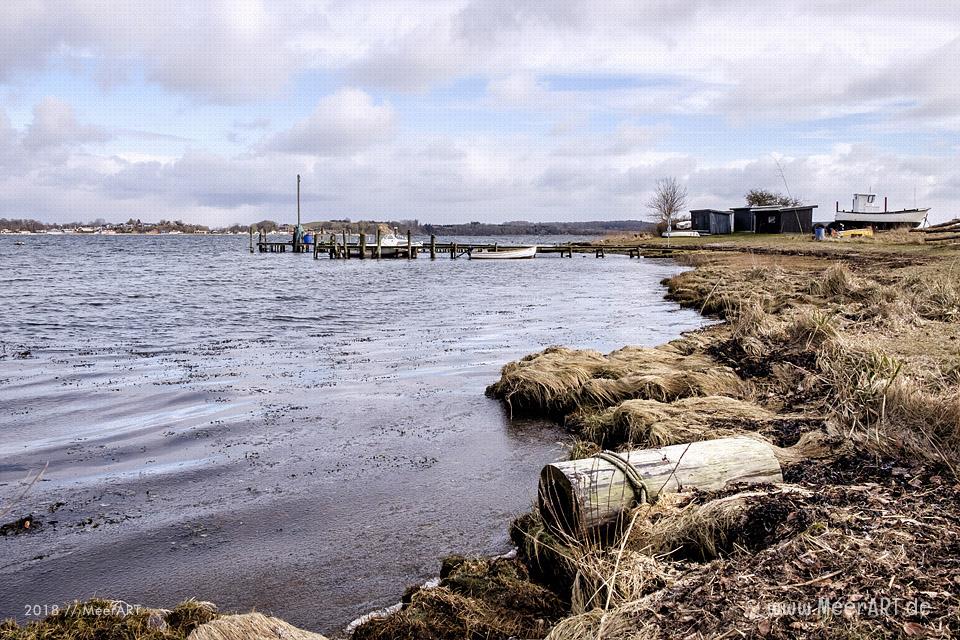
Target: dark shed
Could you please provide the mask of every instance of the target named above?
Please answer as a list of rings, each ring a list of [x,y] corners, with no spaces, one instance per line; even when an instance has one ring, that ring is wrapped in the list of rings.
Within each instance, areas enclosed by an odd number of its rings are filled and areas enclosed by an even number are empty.
[[[750,232],[754,231],[754,217],[752,207],[748,206],[744,207],[736,207],[732,209],[734,216],[734,231],[739,232]]]
[[[699,209],[701,210],[691,210],[691,229],[701,232],[712,234],[728,234],[733,233],[733,211],[727,210]]]
[[[812,233],[813,221],[813,210],[818,205],[805,205],[794,207],[765,207],[753,209],[754,221],[754,229],[756,233]]]

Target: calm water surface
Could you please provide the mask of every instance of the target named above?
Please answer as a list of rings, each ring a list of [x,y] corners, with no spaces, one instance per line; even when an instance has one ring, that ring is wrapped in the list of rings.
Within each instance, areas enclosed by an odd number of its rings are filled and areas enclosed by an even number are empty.
[[[626,344],[657,345],[703,323],[696,314],[663,301],[660,280],[679,269],[666,263],[614,257],[492,262],[444,259],[315,261],[308,255],[248,253],[246,237],[4,237],[0,247],[0,504],[17,494],[23,477],[49,463],[47,472],[4,522],[31,513],[42,524],[29,534],[0,538],[0,617],[23,617],[26,605],[56,604],[97,595],[165,607],[188,597],[212,600],[226,610],[257,608],[320,632],[335,633],[358,614],[395,602],[404,587],[436,575],[440,557],[453,553],[493,554],[508,551],[507,524],[534,501],[540,466],[562,456],[562,432],[549,423],[510,421],[499,403],[482,394],[505,362],[555,343],[610,351]]]

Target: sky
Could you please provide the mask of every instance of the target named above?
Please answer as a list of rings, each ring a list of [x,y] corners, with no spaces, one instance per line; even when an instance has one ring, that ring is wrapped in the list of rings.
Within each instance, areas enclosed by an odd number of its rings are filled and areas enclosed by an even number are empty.
[[[646,218],[656,180],[673,176],[688,186],[689,208],[738,206],[750,188],[778,189],[819,207],[818,219],[829,219],[837,200],[847,206],[854,191],[887,195],[891,208],[931,206],[931,221],[960,216],[960,1],[781,0],[764,2],[685,0],[520,0],[138,1],[8,0],[0,17],[0,218],[30,217],[45,221],[171,219],[217,226],[265,219],[296,220],[296,174],[302,175],[303,220],[392,218],[438,223]]]

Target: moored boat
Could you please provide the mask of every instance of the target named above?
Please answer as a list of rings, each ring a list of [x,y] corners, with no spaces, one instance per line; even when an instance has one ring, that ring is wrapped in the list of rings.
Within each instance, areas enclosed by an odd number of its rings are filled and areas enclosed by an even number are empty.
[[[537,250],[537,245],[534,246],[503,250],[487,250],[479,249],[471,251],[469,255],[470,259],[527,259],[535,257]]]

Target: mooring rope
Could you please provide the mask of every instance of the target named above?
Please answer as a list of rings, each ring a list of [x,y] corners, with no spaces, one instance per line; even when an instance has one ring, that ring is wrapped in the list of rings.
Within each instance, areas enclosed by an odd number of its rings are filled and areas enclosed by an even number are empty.
[[[611,464],[624,474],[633,491],[635,501],[639,504],[646,504],[649,493],[646,484],[643,478],[634,466],[630,463],[628,459],[613,451],[603,451],[596,455],[599,458],[606,461]]]

